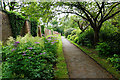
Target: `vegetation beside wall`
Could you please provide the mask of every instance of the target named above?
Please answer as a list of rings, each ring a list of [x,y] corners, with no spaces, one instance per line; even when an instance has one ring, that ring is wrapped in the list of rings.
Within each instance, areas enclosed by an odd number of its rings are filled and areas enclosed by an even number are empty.
[[[36,35],[37,37],[37,30],[38,24],[38,20],[32,19],[30,19],[31,27],[31,35],[35,37]]]
[[[3,59],[2,66],[2,78],[5,79],[35,79],[33,80],[40,79],[46,80],[50,79],[54,79],[54,68],[56,64],[57,60],[57,50],[59,42],[57,36],[50,36],[43,38],[36,37],[32,37],[32,36],[28,34],[24,37],[22,37],[18,36],[15,41],[12,37],[11,37],[9,41],[8,40],[7,45],[2,45],[2,61]]]
[[[19,34],[20,36],[20,32],[22,28],[24,25],[25,21],[25,17],[16,12],[10,11],[5,13],[9,14],[8,15],[11,27],[13,37],[16,38]]]

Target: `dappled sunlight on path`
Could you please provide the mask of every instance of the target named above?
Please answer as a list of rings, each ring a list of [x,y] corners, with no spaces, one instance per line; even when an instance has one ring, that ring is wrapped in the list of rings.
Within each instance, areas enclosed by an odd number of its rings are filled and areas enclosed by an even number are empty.
[[[112,76],[105,70],[93,60],[84,53],[79,49],[68,41],[68,40],[63,37],[62,36],[63,47],[63,51],[67,64],[69,74],[70,78],[111,78]]]

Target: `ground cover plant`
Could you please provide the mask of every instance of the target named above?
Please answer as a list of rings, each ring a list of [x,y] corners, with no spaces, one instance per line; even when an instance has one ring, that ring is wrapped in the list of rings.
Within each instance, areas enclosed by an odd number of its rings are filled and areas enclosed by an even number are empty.
[[[47,37],[45,38],[33,37],[29,35],[24,36],[26,37],[20,37],[20,36],[15,40],[12,38],[8,41],[6,46],[2,46],[2,54],[3,59],[2,70],[3,78],[9,78],[21,79],[19,78],[28,79],[53,79],[54,77],[54,69],[53,69],[55,65],[56,61],[56,51],[57,47],[56,47],[58,42],[57,38],[54,36]]]

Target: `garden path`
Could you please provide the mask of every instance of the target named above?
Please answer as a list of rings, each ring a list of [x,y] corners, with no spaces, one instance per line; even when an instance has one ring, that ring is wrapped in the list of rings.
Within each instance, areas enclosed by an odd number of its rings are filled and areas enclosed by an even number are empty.
[[[66,39],[62,36],[63,50],[63,51],[66,61],[68,69],[68,73],[70,78],[112,78],[112,75],[111,75],[99,65],[87,55],[84,53],[78,48],[74,45],[72,44]]]

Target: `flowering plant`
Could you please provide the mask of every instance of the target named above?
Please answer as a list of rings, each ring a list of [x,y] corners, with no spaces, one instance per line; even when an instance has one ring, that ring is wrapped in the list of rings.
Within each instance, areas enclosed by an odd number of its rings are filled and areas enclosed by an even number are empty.
[[[44,41],[40,41],[42,40],[35,37],[30,42],[30,39],[31,37],[22,38],[21,36],[21,38],[17,38],[16,42],[13,42],[13,43],[6,46],[4,46],[2,47],[3,61],[6,61],[4,62],[3,63],[3,77],[14,78],[18,78],[35,79],[49,79],[54,77],[54,76],[53,72],[54,74],[53,66],[55,65],[56,61],[56,57],[55,52],[57,51],[55,51],[57,47],[56,48],[57,44],[57,39],[53,38],[55,37],[41,39]],[[41,46],[41,42],[44,42],[43,46],[42,44]],[[9,75],[6,74],[10,73],[9,74]]]

